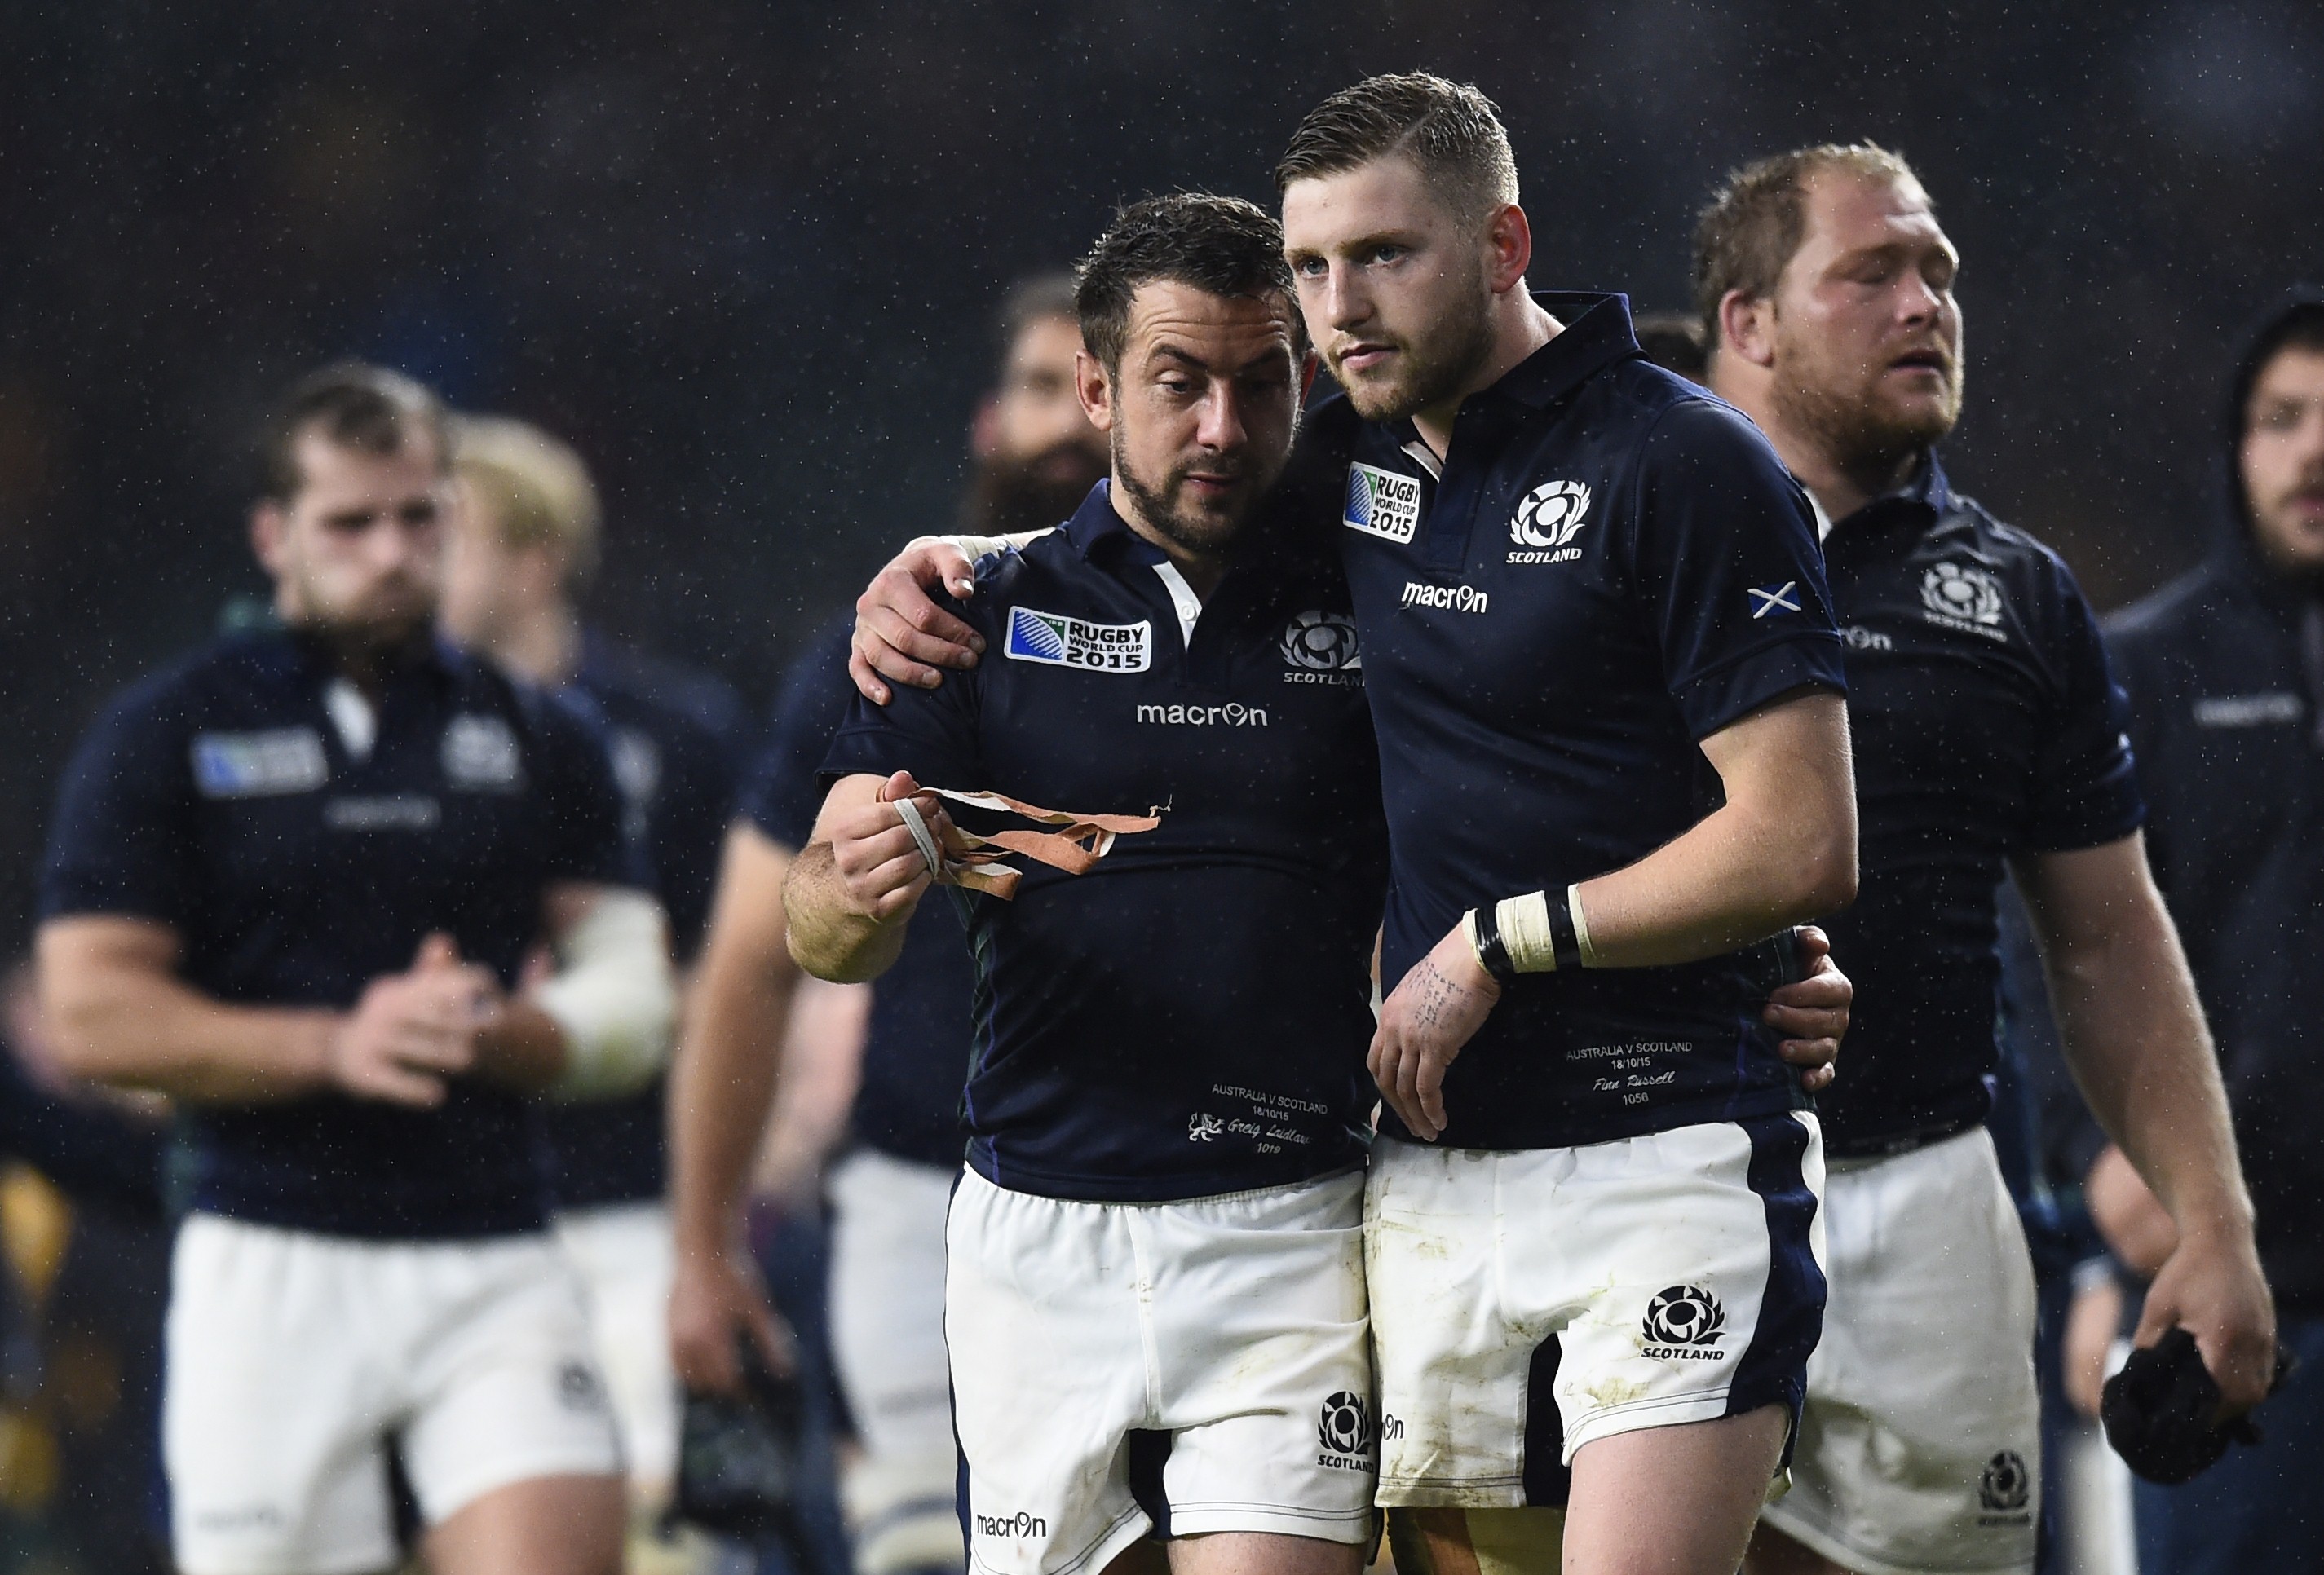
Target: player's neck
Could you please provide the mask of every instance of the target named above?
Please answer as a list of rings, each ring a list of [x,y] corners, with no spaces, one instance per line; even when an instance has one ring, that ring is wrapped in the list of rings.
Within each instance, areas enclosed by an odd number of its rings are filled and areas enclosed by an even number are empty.
[[[490,642],[487,653],[497,662],[536,683],[552,688],[572,679],[580,664],[582,641],[579,622],[574,610],[559,598],[519,613]]]
[[[1464,380],[1455,393],[1415,413],[1414,427],[1441,461],[1448,452],[1453,426],[1462,404],[1471,395],[1492,386],[1563,331],[1563,325],[1536,301],[1521,280],[1514,288],[1493,300],[1491,348],[1472,375]]]
[[[1836,523],[1912,479],[1923,452],[1916,447],[1886,454],[1852,451],[1790,417],[1775,395],[1772,376],[1746,362],[1739,370],[1724,354],[1714,359],[1710,383],[1712,391],[1744,412],[1758,427],[1791,474],[1812,497],[1828,520]]]

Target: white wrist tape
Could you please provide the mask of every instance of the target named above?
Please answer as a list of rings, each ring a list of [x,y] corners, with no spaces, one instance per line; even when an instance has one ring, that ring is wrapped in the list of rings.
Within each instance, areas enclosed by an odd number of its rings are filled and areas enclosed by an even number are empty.
[[[1554,936],[1549,923],[1545,893],[1537,890],[1519,897],[1501,899],[1496,906],[1496,918],[1504,949],[1516,970],[1521,972],[1554,972],[1557,966]]]
[[[643,1087],[668,1064],[676,1011],[676,993],[664,917],[659,904],[641,892],[611,889],[558,942],[560,971],[535,991],[534,1002],[564,1030],[567,1047],[566,1068],[549,1091],[551,1097],[572,1101],[615,1098]]]

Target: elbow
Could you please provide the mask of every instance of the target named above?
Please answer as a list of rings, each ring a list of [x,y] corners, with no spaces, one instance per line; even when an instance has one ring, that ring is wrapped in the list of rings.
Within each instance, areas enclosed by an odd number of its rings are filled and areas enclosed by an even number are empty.
[[[1783,878],[1774,885],[1783,895],[1783,924],[1805,924],[1843,909],[1856,899],[1858,883],[1858,848],[1853,816],[1798,849]]]

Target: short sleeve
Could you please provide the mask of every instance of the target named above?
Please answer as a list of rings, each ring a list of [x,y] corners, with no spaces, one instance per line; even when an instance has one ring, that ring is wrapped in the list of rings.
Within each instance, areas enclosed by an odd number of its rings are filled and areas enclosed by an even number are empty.
[[[943,683],[934,690],[895,686],[889,704],[878,705],[855,694],[818,773],[818,800],[839,778],[858,774],[885,775],[908,770],[922,786],[978,791],[985,786],[978,725],[983,681],[982,668],[945,674]],[[936,602],[986,635],[988,649],[998,652],[1001,644],[987,623],[991,597],[980,595],[972,608],[939,594]]]
[[[2048,598],[2050,656],[2059,682],[2035,764],[2024,843],[2031,852],[2064,852],[2099,846],[2129,835],[2144,824],[2146,811],[2135,779],[2128,699],[2115,676],[2097,621],[2071,574],[2061,562],[2050,560],[2054,577]]]
[[[846,667],[850,625],[843,619],[822,630],[788,670],[776,702],[766,741],[745,777],[738,813],[769,839],[794,851],[807,846],[823,797],[816,778],[833,738],[847,717],[853,688]]]
[[[172,705],[133,695],[111,707],[84,738],[66,769],[60,792],[42,884],[41,912],[43,920],[81,914],[110,914],[150,919],[187,929],[197,916],[196,831],[189,731]]]
[[[537,736],[540,755],[540,784],[549,845],[545,873],[548,880],[654,889],[644,850],[626,831],[622,798],[612,768],[611,741],[599,725],[571,702],[557,695],[541,694]]]
[[[1630,558],[1637,587],[1661,646],[1665,685],[1696,739],[1709,736],[1779,695],[1808,686],[1846,693],[1840,647],[1811,505],[1763,438],[1738,412],[1708,400],[1690,400],[1662,417],[1643,449]]]

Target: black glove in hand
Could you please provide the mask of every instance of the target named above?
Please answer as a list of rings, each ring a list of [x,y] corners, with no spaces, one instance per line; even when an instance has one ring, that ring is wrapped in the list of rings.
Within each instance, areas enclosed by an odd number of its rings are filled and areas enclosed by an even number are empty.
[[[2133,1351],[2123,1367],[2103,1386],[2100,1415],[2108,1441],[2131,1469],[2143,1478],[2162,1485],[2182,1485],[2220,1460],[2231,1441],[2256,1445],[2262,1433],[2248,1415],[2218,1423],[2219,1387],[2203,1363],[2193,1335],[2175,1327],[2151,1348]],[[2283,1384],[2294,1366],[2291,1354],[2279,1344],[2270,1394]]]

